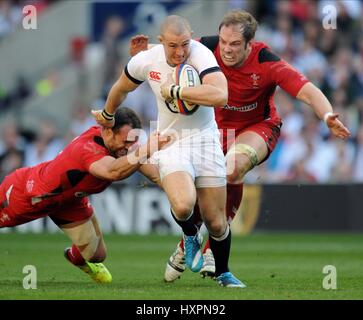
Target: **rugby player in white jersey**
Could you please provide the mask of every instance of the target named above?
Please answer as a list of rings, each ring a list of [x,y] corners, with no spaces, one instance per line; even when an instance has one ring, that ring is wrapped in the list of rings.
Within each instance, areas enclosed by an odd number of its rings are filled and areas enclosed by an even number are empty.
[[[171,205],[171,212],[175,220],[182,227],[185,246],[185,264],[194,272],[199,272],[203,264],[203,256],[201,250],[202,239],[198,226],[194,224],[193,209],[197,199],[202,217],[209,233],[210,246],[215,259],[216,271],[216,279],[221,286],[244,288],[246,286],[229,271],[228,264],[231,242],[231,232],[225,216],[226,192],[226,170],[224,157],[219,139],[219,133],[214,117],[214,106],[223,106],[227,103],[228,95],[227,81],[220,69],[212,52],[200,43],[191,39],[192,32],[188,21],[180,16],[173,15],[167,17],[161,26],[159,39],[160,44],[147,51],[143,51],[131,58],[121,75],[110,91],[103,111],[92,111],[99,125],[112,126],[114,113],[130,91],[134,90],[144,81],[148,81],[157,99],[158,111],[157,127],[159,131],[173,130],[179,139],[167,148],[156,153],[153,160],[157,162],[162,187],[166,193]],[[175,67],[183,63],[190,64],[198,71],[202,84],[194,87],[184,87],[180,92],[178,87],[170,88],[174,84],[171,75]],[[185,115],[177,112],[172,103],[177,91],[181,99],[200,106],[193,114]]]

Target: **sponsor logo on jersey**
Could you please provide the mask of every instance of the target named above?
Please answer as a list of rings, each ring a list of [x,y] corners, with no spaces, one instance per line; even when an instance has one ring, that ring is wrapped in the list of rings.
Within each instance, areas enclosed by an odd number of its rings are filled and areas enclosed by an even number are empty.
[[[243,106],[232,106],[228,105],[228,104],[223,107],[223,109],[234,111],[243,112],[248,112],[257,108],[257,102],[255,102],[255,103]]]
[[[159,82],[161,81],[161,73],[156,71],[150,71],[149,74],[150,81],[151,80]]]

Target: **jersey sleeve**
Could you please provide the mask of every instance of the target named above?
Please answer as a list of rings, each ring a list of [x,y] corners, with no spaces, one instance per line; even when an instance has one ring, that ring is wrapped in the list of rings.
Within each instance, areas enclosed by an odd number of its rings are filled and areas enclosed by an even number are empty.
[[[219,41],[219,37],[217,36],[204,36],[196,40],[198,41],[204,45],[213,52],[217,48]]]
[[[216,59],[212,51],[210,51],[207,47],[196,41],[192,40],[191,48],[190,63],[198,70],[201,81],[205,75],[214,72],[221,71]]]
[[[108,155],[109,155],[108,151],[107,150],[104,146],[99,145],[96,141],[89,140],[84,143],[80,143],[77,147],[79,154],[78,153],[79,160],[82,164],[85,170],[89,171],[89,168],[91,164],[95,162]]]
[[[301,73],[284,60],[280,60],[270,64],[268,72],[270,72],[271,77],[275,84],[279,86],[284,90],[294,97],[297,95],[300,90],[309,80]]]
[[[147,78],[147,64],[146,62],[151,58],[146,57],[148,56],[148,51],[142,51],[138,53],[138,54],[131,58],[125,67],[125,71],[124,69],[126,75],[130,80],[136,84],[140,84],[146,80]]]

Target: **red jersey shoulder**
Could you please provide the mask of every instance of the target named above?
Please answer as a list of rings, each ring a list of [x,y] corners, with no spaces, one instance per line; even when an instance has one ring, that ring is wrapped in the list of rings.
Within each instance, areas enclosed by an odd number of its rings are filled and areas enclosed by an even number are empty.
[[[107,148],[104,144],[101,134],[101,128],[96,126],[92,127],[76,138],[75,138],[71,144],[74,144],[74,147],[80,148],[77,150],[97,155],[101,154],[104,155],[110,154],[109,153]]]
[[[70,144],[64,151],[65,156],[68,155],[73,159],[82,165],[82,167],[88,170],[90,165],[94,162],[106,156],[111,155],[107,148],[104,144],[101,134],[101,128],[96,126],[97,127],[92,127],[76,138]]]

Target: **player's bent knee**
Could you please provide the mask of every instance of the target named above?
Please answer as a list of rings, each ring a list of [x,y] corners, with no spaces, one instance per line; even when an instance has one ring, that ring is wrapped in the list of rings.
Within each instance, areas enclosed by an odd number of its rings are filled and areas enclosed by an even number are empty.
[[[174,204],[173,203],[172,208],[174,213],[178,219],[185,220],[189,217],[194,207],[194,204],[192,203],[188,203],[178,202]]]
[[[218,235],[222,234],[225,230],[227,225],[227,222],[225,216],[223,218],[219,218],[209,219],[208,218],[204,220],[205,223],[209,233],[214,235]]]
[[[243,182],[243,179],[246,173],[259,163],[259,162],[256,150],[247,144],[243,144],[239,143],[241,144],[236,144],[232,145],[226,155],[227,169],[227,182],[233,184],[238,184]]]
[[[238,170],[234,170],[231,174],[227,175],[227,183],[230,184],[239,184],[243,183],[243,179],[245,175],[245,173],[243,170],[242,172]]]

